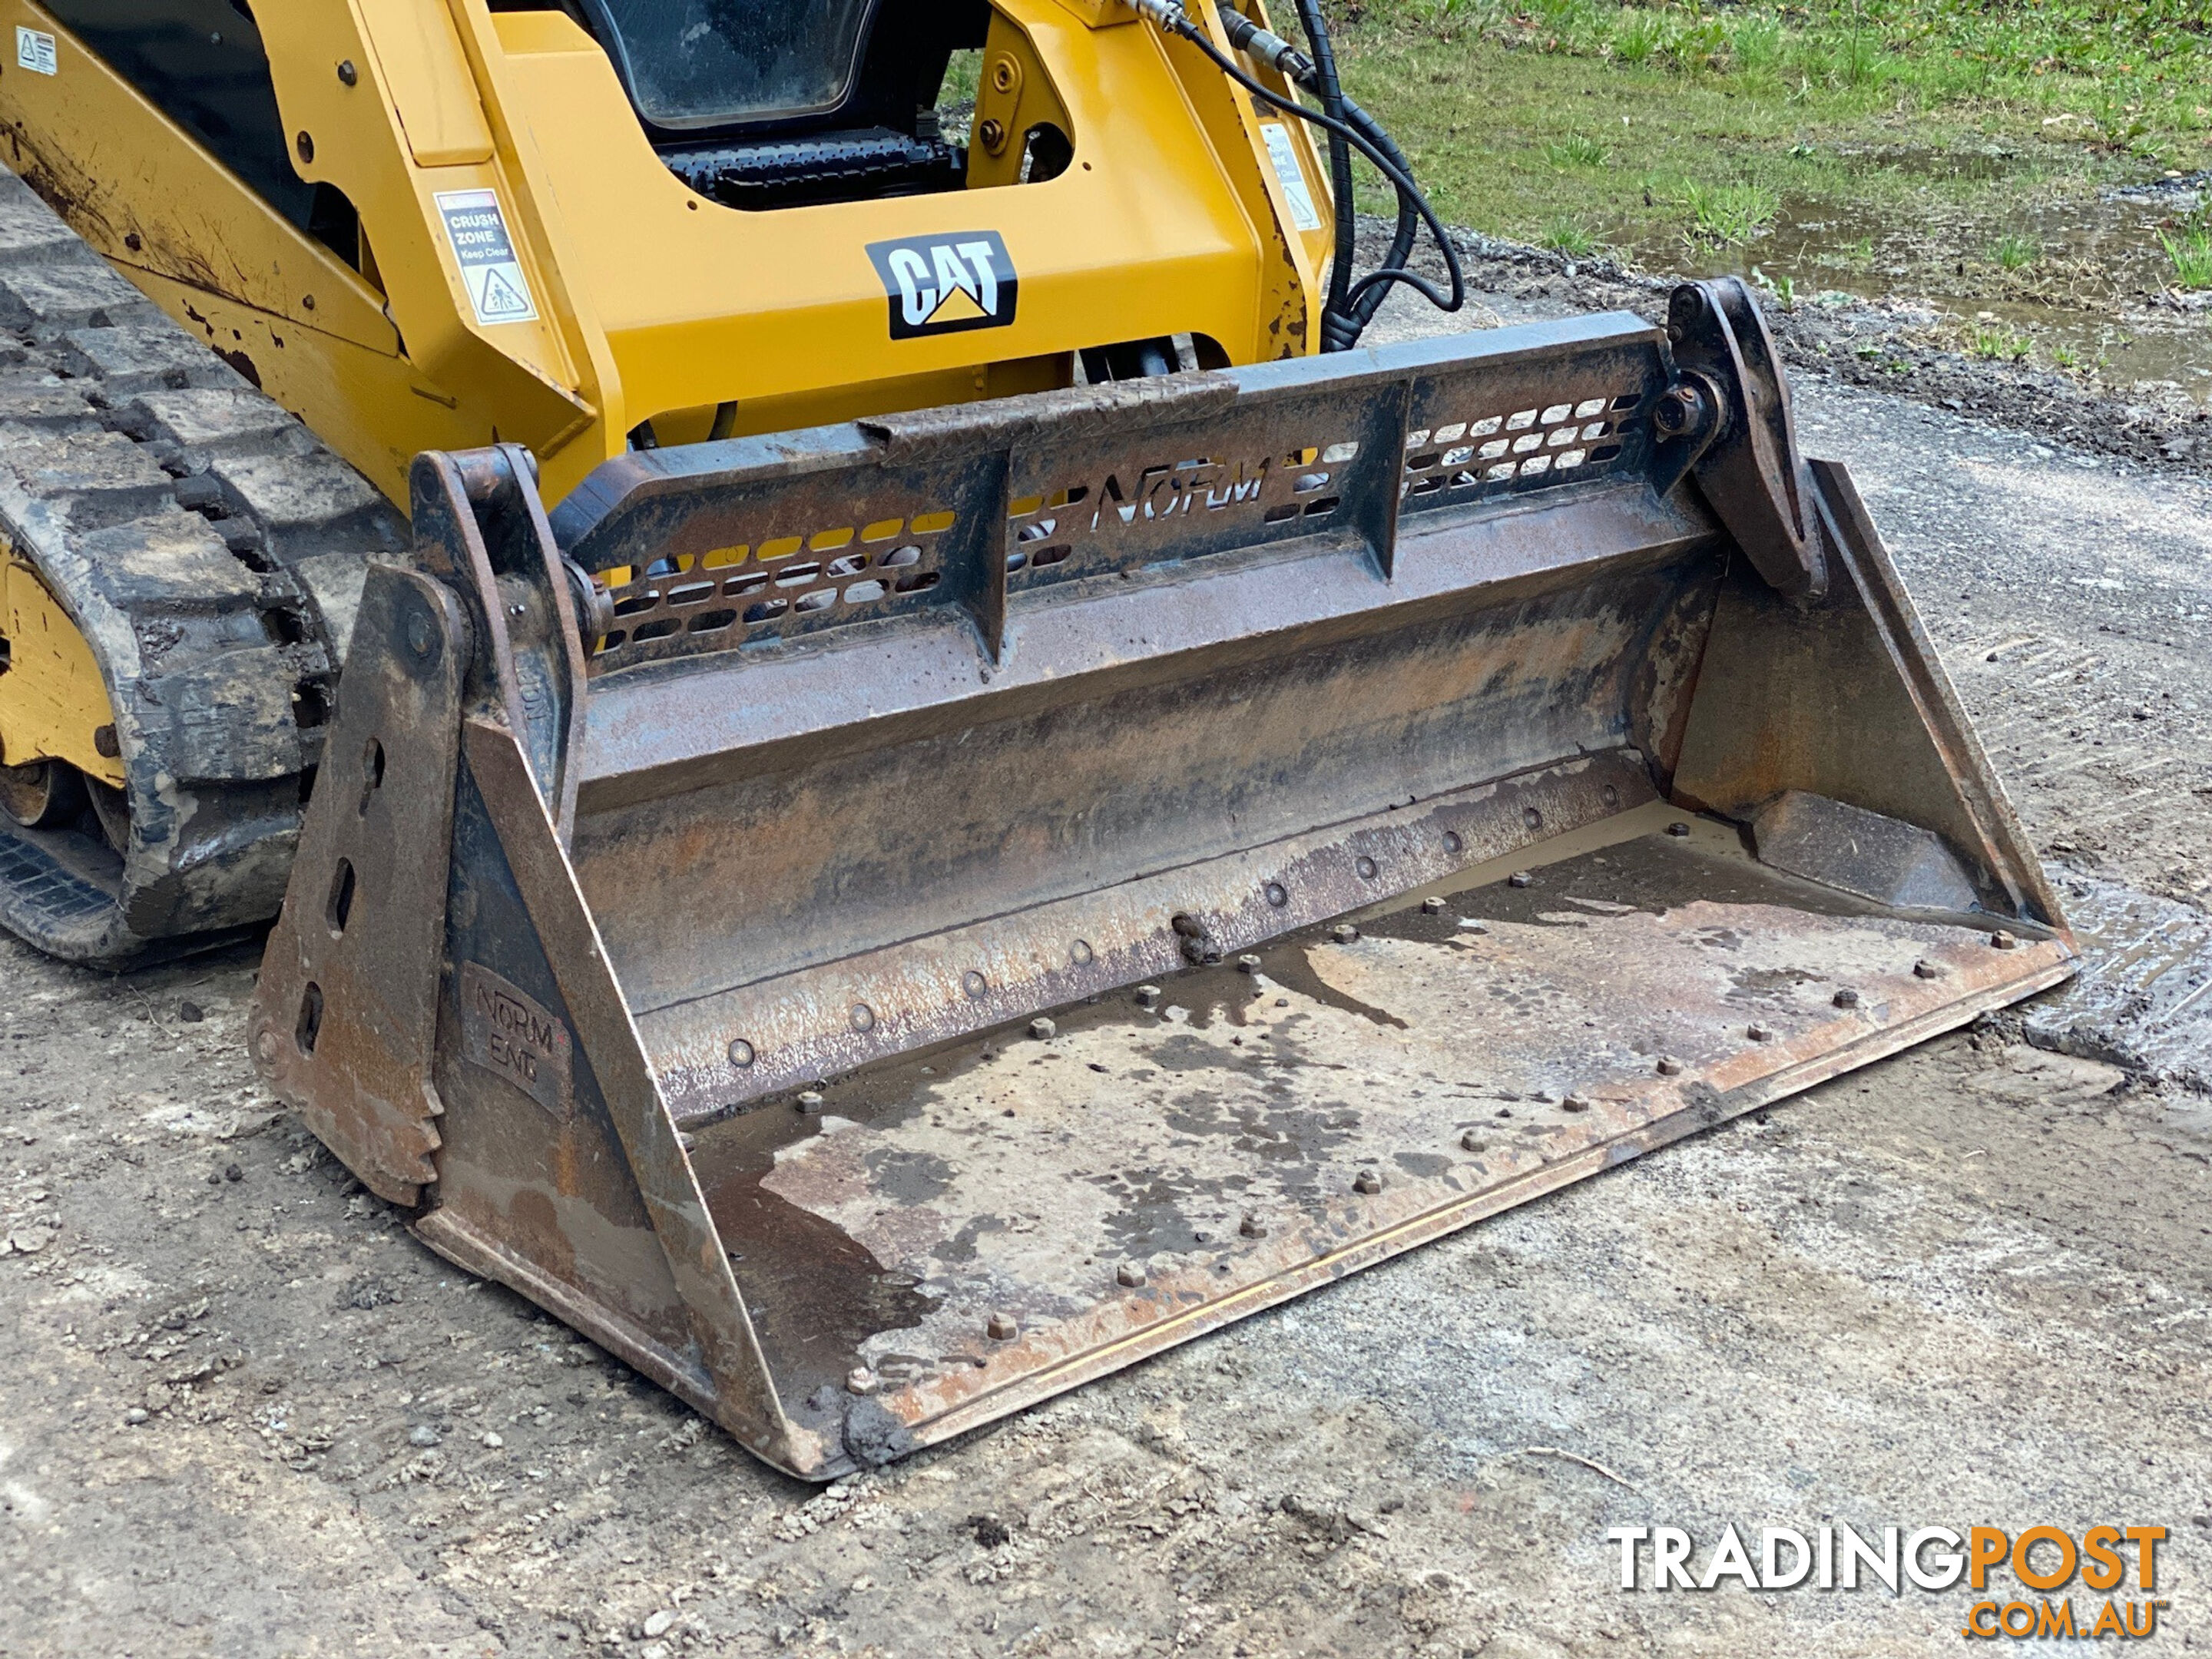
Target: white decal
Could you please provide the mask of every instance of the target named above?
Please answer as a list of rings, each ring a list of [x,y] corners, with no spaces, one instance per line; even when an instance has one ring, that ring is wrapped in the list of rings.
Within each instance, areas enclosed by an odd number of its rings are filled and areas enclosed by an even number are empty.
[[[56,38],[51,34],[18,25],[15,29],[17,63],[21,68],[49,76],[58,75],[58,64]]]
[[[485,325],[535,320],[538,313],[495,193],[489,189],[437,193],[435,200],[478,323]]]
[[[1283,191],[1293,226],[1300,232],[1319,231],[1322,223],[1286,127],[1279,122],[1261,124],[1261,134]]]

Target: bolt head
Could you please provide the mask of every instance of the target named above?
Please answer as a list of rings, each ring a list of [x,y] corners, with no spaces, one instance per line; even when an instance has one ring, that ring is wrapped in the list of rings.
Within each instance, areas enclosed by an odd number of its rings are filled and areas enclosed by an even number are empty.
[[[823,1111],[825,1103],[823,1095],[817,1091],[810,1090],[802,1091],[796,1097],[795,1104],[798,1110],[803,1114],[817,1115]]]
[[[1376,860],[1370,857],[1361,856],[1355,860],[1355,870],[1361,878],[1370,879],[1376,876],[1378,869]]]
[[[2017,936],[2007,930],[1999,929],[1990,934],[1989,941],[1991,946],[1998,950],[2008,951],[2018,948],[2020,941]]]
[[[1509,885],[1517,889],[1525,889],[1533,884],[1533,876],[1528,872],[1516,872],[1508,877]]]
[[[1944,976],[1948,970],[1941,964],[1929,959],[1923,958],[1915,962],[1912,971],[1915,976],[1925,980],[1933,980]]]
[[[1486,1150],[1487,1143],[1483,1140],[1479,1132],[1472,1128],[1462,1133],[1459,1143],[1462,1150],[1470,1153],[1478,1153]]]
[[[1160,987],[1150,984],[1143,984],[1137,988],[1134,995],[1139,1006],[1148,1010],[1158,1007],[1162,997]]]
[[[1750,1041],[1756,1042],[1765,1042],[1772,1039],[1774,1033],[1771,1028],[1760,1024],[1753,1024],[1747,1028],[1747,1036]]]
[[[1039,1016],[1030,1022],[1027,1029],[1030,1037],[1038,1040],[1048,1040],[1056,1035],[1056,1024],[1048,1018]]]
[[[1431,896],[1423,900],[1421,908],[1425,914],[1435,915],[1443,913],[1446,907],[1445,902],[1442,897]]]
[[[1002,124],[995,118],[987,118],[978,127],[978,135],[986,149],[995,153],[1004,143],[1006,132]]]
[[[1570,1093],[1564,1097],[1561,1103],[1562,1109],[1569,1113],[1577,1114],[1586,1112],[1591,1109],[1592,1103],[1587,1097],[1578,1094]]]
[[[1341,944],[1348,944],[1358,940],[1360,936],[1359,929],[1351,923],[1339,923],[1331,929],[1330,936],[1334,941]]]
[[[848,1371],[846,1380],[846,1386],[849,1393],[863,1396],[873,1394],[878,1384],[878,1379],[872,1370],[864,1366],[854,1368]]]
[[[1382,1191],[1382,1181],[1378,1173],[1370,1170],[1363,1170],[1355,1176],[1352,1185],[1355,1191],[1363,1194],[1372,1194]]]
[[[1668,836],[1679,838],[1689,836],[1691,830],[1690,826],[1686,822],[1677,821],[1668,823],[1666,832]]]
[[[405,627],[405,638],[410,650],[418,657],[426,656],[430,650],[433,635],[429,618],[418,611],[409,617]]]
[[[337,67],[337,76],[341,83],[349,88],[356,86],[358,82],[358,73],[356,64],[349,58],[340,62]]]
[[[1263,1221],[1255,1214],[1246,1214],[1240,1222],[1239,1231],[1243,1237],[1254,1239],[1262,1238],[1267,1236],[1267,1230]]]
[[[734,1066],[742,1068],[752,1066],[757,1057],[757,1051],[750,1041],[737,1037],[729,1043],[727,1052],[729,1061]]]
[[[1121,1286],[1131,1288],[1140,1287],[1147,1282],[1147,1273],[1144,1265],[1133,1261],[1125,1261],[1117,1266],[1116,1280]]]
[[[1833,1006],[1839,1008],[1854,1008],[1859,1006],[1861,1001],[1861,994],[1854,988],[1845,987],[1838,989],[1832,998]]]
[[[1000,1341],[1012,1340],[1018,1334],[1018,1323],[1012,1316],[1003,1313],[993,1313],[987,1321],[987,1333],[992,1340]]]
[[[1237,957],[1237,963],[1239,970],[1249,975],[1257,975],[1261,971],[1262,965],[1261,958],[1257,954],[1245,953]]]
[[[1673,1076],[1680,1074],[1684,1068],[1681,1060],[1670,1055],[1662,1055],[1656,1060],[1656,1069],[1660,1075]]]
[[[1687,385],[1678,385],[1663,394],[1653,409],[1654,423],[1662,433],[1670,436],[1677,435],[1693,428],[1703,412],[1705,399],[1697,387]]]

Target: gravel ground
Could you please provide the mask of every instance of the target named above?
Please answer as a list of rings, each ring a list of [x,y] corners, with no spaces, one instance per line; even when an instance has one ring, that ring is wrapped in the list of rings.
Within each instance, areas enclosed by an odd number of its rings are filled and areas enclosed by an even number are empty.
[[[769,1474],[684,1407],[501,1289],[468,1282],[420,1247],[258,1088],[242,1048],[253,954],[239,951],[109,981],[0,947],[0,1655],[168,1655],[726,1653],[1464,1656],[1916,1654],[1958,1651],[1966,1593],[1622,1594],[1606,1528],[1758,1526],[2165,1523],[2159,1653],[2212,1646],[2212,1476],[2205,1334],[2212,1312],[2212,1149],[2203,1097],[2158,1078],[2023,1045],[2017,1016],[1989,1021],[1554,1196],[882,1474],[817,1491]],[[2059,870],[2202,906],[2212,878],[2212,490],[2177,465],[2122,463],[1811,373],[1798,380],[1807,447],[1853,466],[2038,843]],[[1488,304],[1509,316],[1576,299],[1498,289]]]

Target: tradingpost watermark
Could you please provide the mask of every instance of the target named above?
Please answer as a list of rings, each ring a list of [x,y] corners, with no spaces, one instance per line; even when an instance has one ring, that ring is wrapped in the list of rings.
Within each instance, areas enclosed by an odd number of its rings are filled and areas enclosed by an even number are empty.
[[[1962,1583],[1984,1598],[1973,1601],[1960,1634],[1969,1638],[2140,1638],[2153,1636],[2168,1600],[2156,1598],[2159,1549],[2169,1534],[2163,1524],[2097,1525],[2075,1533],[2051,1525],[2031,1526],[2015,1534],[1991,1526],[1856,1528],[1847,1524],[1757,1528],[1755,1550],[1732,1522],[1702,1542],[1687,1528],[1662,1525],[1613,1528],[1605,1535],[1618,1551],[1620,1588],[1625,1591],[1803,1590],[1849,1592],[1880,1587],[1893,1595],[1948,1592]]]

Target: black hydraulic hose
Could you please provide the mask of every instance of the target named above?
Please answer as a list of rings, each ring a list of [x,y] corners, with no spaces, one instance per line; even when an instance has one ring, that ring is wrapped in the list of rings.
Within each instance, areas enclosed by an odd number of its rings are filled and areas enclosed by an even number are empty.
[[[1355,226],[1350,209],[1353,189],[1350,143],[1337,133],[1327,135],[1332,194],[1339,206],[1334,222],[1334,250],[1326,313],[1343,313],[1353,274]],[[1338,120],[1346,120],[1346,100],[1340,85],[1331,40],[1317,0],[1295,0],[1300,24],[1310,46],[1314,65],[1313,86],[1324,113]]]
[[[1383,134],[1388,152],[1357,126],[1281,97],[1245,72],[1189,20],[1175,0],[1135,0],[1135,9],[1152,18],[1163,30],[1188,42],[1224,74],[1263,103],[1343,137],[1385,177],[1397,193],[1401,208],[1409,203],[1428,228],[1443,258],[1449,281],[1449,296],[1420,274],[1401,264],[1373,271],[1354,282],[1346,294],[1346,307],[1354,307],[1369,294],[1401,283],[1412,288],[1447,314],[1458,311],[1465,301],[1464,280],[1455,246],[1427,200],[1410,177],[1402,155]],[[1365,125],[1380,134],[1381,129],[1362,111],[1359,114]],[[1297,79],[1304,81],[1311,66],[1301,65]],[[1324,349],[1344,349],[1324,339]],[[1339,204],[1339,212],[1348,212],[1349,203]]]
[[[1410,256],[1419,227],[1419,216],[1411,201],[1402,193],[1399,196],[1397,222],[1390,246],[1381,268],[1383,271],[1402,270]],[[1389,134],[1364,109],[1346,98],[1346,118],[1349,125],[1362,132],[1410,179],[1413,166]],[[1387,288],[1379,285],[1369,290],[1362,298],[1344,308],[1354,320],[1353,338],[1367,325],[1387,295]],[[1349,226],[1353,221],[1349,211],[1341,214],[1339,222]]]

